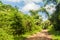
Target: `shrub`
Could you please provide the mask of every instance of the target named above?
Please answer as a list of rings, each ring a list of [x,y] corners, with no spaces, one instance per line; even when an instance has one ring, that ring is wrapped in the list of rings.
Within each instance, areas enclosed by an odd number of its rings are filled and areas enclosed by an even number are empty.
[[[8,35],[1,27],[0,29],[0,40],[14,40],[12,35]]]

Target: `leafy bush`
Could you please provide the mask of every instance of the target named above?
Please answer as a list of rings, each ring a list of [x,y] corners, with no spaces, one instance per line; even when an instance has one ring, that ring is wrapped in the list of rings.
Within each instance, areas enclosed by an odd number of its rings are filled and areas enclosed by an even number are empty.
[[[20,38],[19,35],[21,35],[21,34],[29,33],[35,31],[35,30],[40,30],[41,27],[40,27],[41,26],[40,23],[41,23],[40,19],[39,19],[39,15],[38,15],[36,17],[35,16],[33,17],[33,16],[30,16],[26,14],[23,14],[21,11],[18,11],[19,10],[9,5],[5,5],[5,4],[0,4],[1,6],[0,6],[0,40],[14,40],[14,39],[19,40]],[[36,23],[38,23],[39,22],[39,25],[36,25]],[[16,36],[16,37],[13,37],[13,36]],[[18,35],[18,37],[16,35]],[[22,38],[23,39],[24,37]],[[38,21],[36,22],[36,21]],[[37,20],[36,20],[37,19]]]
[[[56,10],[52,15],[50,20],[53,25],[54,25],[53,29],[56,31],[60,31],[60,3],[56,6]]]
[[[5,29],[4,31],[1,27],[0,30],[0,40],[14,40],[12,35],[8,35],[5,31]]]

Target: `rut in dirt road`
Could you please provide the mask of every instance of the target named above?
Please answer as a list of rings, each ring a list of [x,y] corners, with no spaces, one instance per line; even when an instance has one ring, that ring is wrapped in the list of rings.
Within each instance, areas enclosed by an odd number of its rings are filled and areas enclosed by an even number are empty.
[[[31,36],[26,38],[25,40],[52,40],[51,36],[48,32],[48,30],[42,30],[42,31],[32,35]]]

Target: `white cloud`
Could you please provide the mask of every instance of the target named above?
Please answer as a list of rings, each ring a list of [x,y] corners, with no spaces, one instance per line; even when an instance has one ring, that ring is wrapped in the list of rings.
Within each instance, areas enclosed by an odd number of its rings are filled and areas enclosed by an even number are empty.
[[[5,0],[3,1],[12,2],[19,2],[24,1],[25,4],[24,5],[26,6],[22,7],[21,11],[22,10],[23,11],[35,10],[39,9],[41,7],[33,2],[35,2],[38,3],[44,1],[42,0]],[[19,8],[19,10],[20,10],[20,9]]]
[[[39,2],[43,2],[43,0],[31,0],[34,2],[38,3]]]
[[[45,8],[47,11],[48,12],[51,14],[52,13],[56,10],[55,8],[56,4],[55,6],[52,2],[50,5],[46,5]]]
[[[7,0],[13,2],[18,2],[22,0],[20,0]]]
[[[3,0],[5,1],[16,2],[24,1],[26,3],[34,2],[39,3],[37,2],[42,2],[44,0]]]
[[[40,8],[40,6],[35,4],[36,3],[30,3],[26,5],[21,9],[24,11],[35,10],[36,10]]]
[[[43,2],[43,0],[22,0],[26,3],[37,2],[35,3]]]
[[[2,0],[4,1],[15,2],[19,2],[23,0]]]

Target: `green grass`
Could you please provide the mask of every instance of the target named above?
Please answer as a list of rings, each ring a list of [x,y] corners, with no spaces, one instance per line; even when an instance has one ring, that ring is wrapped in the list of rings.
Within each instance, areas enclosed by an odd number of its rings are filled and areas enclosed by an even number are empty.
[[[43,29],[37,29],[39,30],[35,30],[28,32],[27,32],[21,36],[25,37],[28,37],[34,34],[36,34],[36,33],[41,31]]]
[[[52,35],[52,39],[55,40],[60,40],[60,35]]]
[[[52,37],[53,39],[60,40],[60,32],[58,31],[54,31]]]
[[[15,40],[23,40],[28,37],[34,34],[36,34],[36,33],[41,31],[42,29],[40,26],[38,29],[30,31],[31,32],[26,32],[26,33],[21,35],[17,35],[15,36]]]
[[[60,31],[57,31],[51,30],[48,32],[52,35],[52,39],[55,40],[60,40]]]

